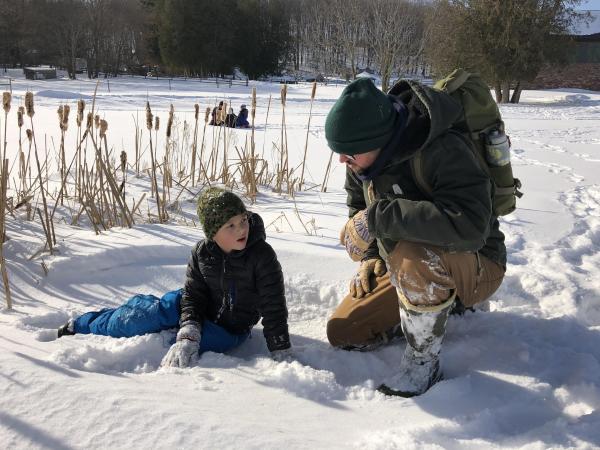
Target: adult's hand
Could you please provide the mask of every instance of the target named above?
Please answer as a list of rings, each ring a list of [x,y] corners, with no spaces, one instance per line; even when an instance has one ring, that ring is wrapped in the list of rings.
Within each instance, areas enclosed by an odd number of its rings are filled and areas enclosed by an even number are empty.
[[[340,236],[340,242],[345,246],[350,258],[354,261],[361,261],[364,257],[367,250],[375,238],[370,235],[368,227],[367,210],[362,210],[349,219],[341,231]]]
[[[370,293],[372,290],[370,279],[373,274],[378,277],[383,276],[387,271],[385,263],[381,258],[370,258],[372,259],[367,259],[361,262],[361,266],[354,277],[351,281],[349,290],[351,295],[356,298],[361,298]]]

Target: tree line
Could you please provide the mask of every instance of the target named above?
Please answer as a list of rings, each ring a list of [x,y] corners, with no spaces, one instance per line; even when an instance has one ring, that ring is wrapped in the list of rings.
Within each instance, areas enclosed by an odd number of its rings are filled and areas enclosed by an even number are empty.
[[[147,47],[144,42],[146,29],[148,22],[146,10],[138,0],[0,0],[0,63],[11,66],[33,64],[52,64],[66,68],[71,77],[75,77],[78,59],[86,61],[80,68],[85,68],[89,77],[96,77],[100,71],[116,74],[119,70],[147,57]]]
[[[544,65],[566,62],[570,50],[568,32],[574,22],[586,17],[575,9],[582,0],[218,0],[0,0],[0,63],[12,65],[47,63],[64,66],[74,78],[80,60],[86,60],[87,76],[96,77],[100,72],[114,74],[126,69],[130,72],[143,71],[148,65],[160,65],[161,69],[170,73],[206,76],[230,74],[236,66],[252,78],[287,71],[339,76],[349,80],[368,67],[380,74],[384,91],[398,76],[441,75],[459,66],[481,73],[496,90],[499,99],[509,101],[510,88],[516,86],[514,101],[518,101],[519,86],[535,77]]]

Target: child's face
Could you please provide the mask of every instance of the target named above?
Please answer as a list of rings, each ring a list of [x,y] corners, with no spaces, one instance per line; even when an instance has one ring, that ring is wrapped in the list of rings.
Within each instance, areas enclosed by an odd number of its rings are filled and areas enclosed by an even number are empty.
[[[247,243],[249,231],[249,215],[245,213],[231,217],[224,225],[223,224],[213,238],[213,239],[225,254],[227,254],[234,250],[243,250]]]

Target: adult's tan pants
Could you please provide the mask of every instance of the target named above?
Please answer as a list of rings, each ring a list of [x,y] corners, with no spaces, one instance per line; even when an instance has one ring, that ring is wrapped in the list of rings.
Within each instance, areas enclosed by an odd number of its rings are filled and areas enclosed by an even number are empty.
[[[370,294],[360,299],[347,295],[334,312],[327,324],[327,334],[329,342],[336,347],[359,347],[368,345],[380,339],[383,333],[392,329],[400,323],[398,295],[402,295],[412,304],[418,306],[435,306],[447,301],[454,292],[466,308],[487,300],[499,287],[504,277],[504,268],[490,259],[472,252],[461,252],[451,253],[434,246],[427,246],[400,240],[387,259],[388,274],[373,280],[375,287]]]

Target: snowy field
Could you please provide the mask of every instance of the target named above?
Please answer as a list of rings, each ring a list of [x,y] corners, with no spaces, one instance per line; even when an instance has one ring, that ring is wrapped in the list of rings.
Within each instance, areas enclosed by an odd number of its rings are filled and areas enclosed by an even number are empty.
[[[277,250],[284,271],[295,361],[278,363],[270,359],[259,325],[252,331],[252,339],[230,354],[204,354],[195,368],[162,370],[158,367],[174,334],[169,332],[126,339],[79,335],[55,340],[56,327],[84,311],[118,305],[136,292],[160,294],[181,286],[190,249],[203,233],[194,223],[195,207],[192,193],[184,191],[180,199],[181,211],[167,224],[138,224],[130,229],[113,229],[98,236],[89,227],[72,227],[67,220],[55,221],[59,252],[30,258],[44,245],[40,223],[8,218],[6,247],[14,310],[0,309],[0,449],[291,448],[409,449],[414,448],[600,448],[600,115],[600,93],[576,90],[524,91],[521,104],[501,107],[513,145],[513,167],[526,192],[516,213],[501,220],[509,255],[508,275],[486,311],[451,317],[441,358],[446,379],[415,399],[387,398],[373,390],[383,379],[394,374],[404,350],[401,342],[371,353],[352,353],[331,349],[325,336],[326,319],[342,298],[356,267],[338,244],[338,232],[345,220],[344,168],[335,160],[327,194],[316,187],[291,199],[263,187],[253,209],[264,217],[270,244]],[[133,160],[134,117],[143,125],[146,99],[164,124],[171,102],[179,125],[193,120],[193,105],[197,102],[202,110],[223,98],[237,110],[242,103],[249,105],[252,86],[258,91],[256,146],[268,158],[275,158],[274,146],[281,145],[280,85],[259,83],[228,88],[193,82],[173,82],[123,79],[100,82],[96,102],[101,116],[109,122],[108,141],[117,154],[124,149]],[[39,147],[57,148],[59,136],[55,109],[64,101],[75,111],[77,98],[92,99],[96,82],[84,80],[28,81],[18,77],[13,83],[13,109],[9,115],[8,153],[13,160],[17,136],[16,109],[28,89],[36,95],[35,129]],[[321,184],[329,156],[323,129],[327,112],[342,90],[340,86],[318,86],[308,135],[307,178],[310,186]],[[287,138],[292,166],[302,162],[310,108],[310,85],[289,86],[286,110]],[[150,189],[148,179],[129,172],[128,203]],[[243,147],[250,131],[234,130],[235,142]],[[76,140],[72,115],[68,143]],[[72,213],[65,207],[56,213],[68,219]]]

